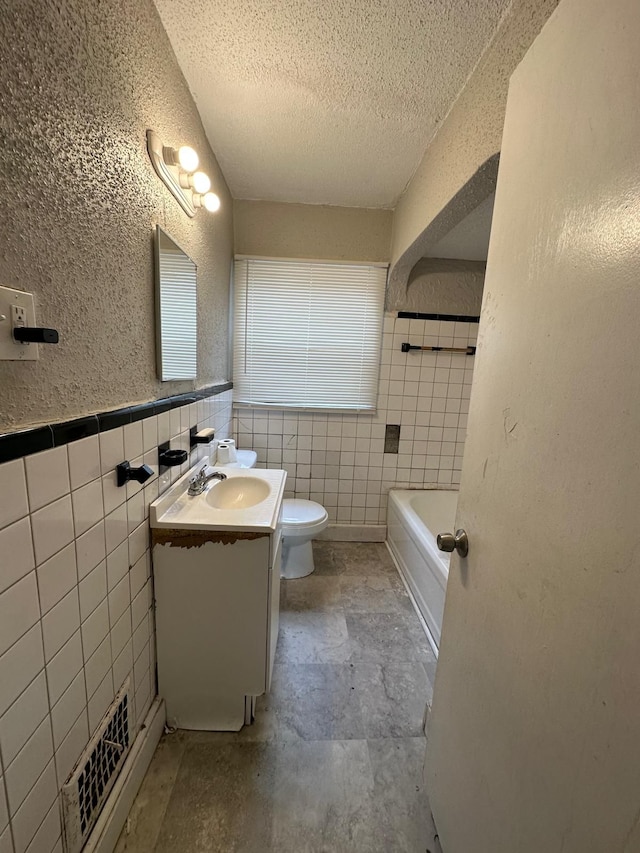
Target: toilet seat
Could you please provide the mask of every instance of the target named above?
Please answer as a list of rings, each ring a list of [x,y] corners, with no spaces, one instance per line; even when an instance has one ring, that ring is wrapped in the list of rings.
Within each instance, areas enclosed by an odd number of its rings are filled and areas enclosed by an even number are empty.
[[[328,513],[321,505],[313,501],[302,499],[285,499],[283,503],[282,526],[283,536],[312,536],[316,532],[321,532],[326,526],[328,519]]]

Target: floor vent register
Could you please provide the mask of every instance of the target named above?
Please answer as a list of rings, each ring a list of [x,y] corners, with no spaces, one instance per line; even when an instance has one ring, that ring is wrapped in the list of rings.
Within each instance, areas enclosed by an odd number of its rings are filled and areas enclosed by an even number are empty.
[[[131,715],[130,694],[130,683],[128,678],[118,693],[62,789],[62,794],[66,853],[78,853],[85,844],[124,762],[130,746],[130,719]]]

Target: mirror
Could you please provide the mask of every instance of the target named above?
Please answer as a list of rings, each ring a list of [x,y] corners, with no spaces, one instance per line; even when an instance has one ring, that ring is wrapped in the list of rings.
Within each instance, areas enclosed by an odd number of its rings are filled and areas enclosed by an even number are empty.
[[[156,231],[156,327],[158,376],[162,381],[197,378],[197,312],[196,265],[189,257],[158,225]]]

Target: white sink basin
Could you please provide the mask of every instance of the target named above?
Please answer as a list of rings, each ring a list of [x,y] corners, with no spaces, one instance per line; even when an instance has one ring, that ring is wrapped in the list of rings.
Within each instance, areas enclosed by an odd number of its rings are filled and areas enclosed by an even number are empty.
[[[252,507],[265,500],[270,495],[270,487],[265,481],[253,476],[239,476],[221,481],[210,487],[206,494],[206,500],[209,505],[218,509],[233,509],[238,510]]]
[[[223,468],[227,479],[220,481],[212,480],[202,494],[195,496],[188,495],[189,480],[202,468],[202,463],[197,463],[169,489],[150,506],[150,522],[152,528],[165,528],[219,531],[228,530],[259,532],[271,532],[277,529],[286,478],[286,471],[271,469]]]

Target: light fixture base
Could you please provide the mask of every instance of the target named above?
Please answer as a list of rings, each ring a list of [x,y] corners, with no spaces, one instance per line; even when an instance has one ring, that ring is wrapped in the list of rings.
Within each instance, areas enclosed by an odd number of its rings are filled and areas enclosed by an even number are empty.
[[[189,217],[195,217],[196,210],[192,202],[190,189],[186,191],[180,186],[180,172],[177,167],[166,163],[164,157],[164,146],[158,135],[153,130],[147,129],[147,148],[152,163],[157,174],[174,196]]]

